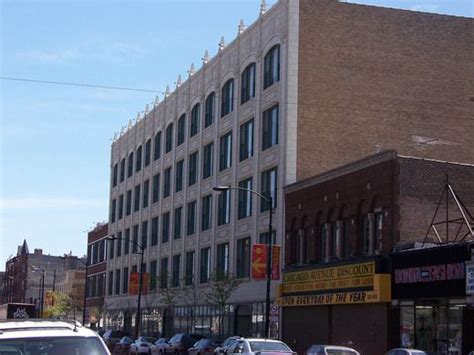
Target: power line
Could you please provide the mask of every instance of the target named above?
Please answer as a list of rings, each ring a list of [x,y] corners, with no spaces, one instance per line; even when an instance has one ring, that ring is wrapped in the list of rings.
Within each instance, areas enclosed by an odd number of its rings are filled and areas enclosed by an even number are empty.
[[[162,91],[147,89],[134,88],[126,87],[110,86],[80,83],[68,82],[51,81],[43,80],[39,80],[23,78],[11,77],[5,77],[1,76],[0,79],[5,80],[28,82],[47,84],[61,85],[68,86],[82,87],[97,88],[115,90],[129,91],[144,92],[155,93],[159,93],[163,94],[164,92]]]

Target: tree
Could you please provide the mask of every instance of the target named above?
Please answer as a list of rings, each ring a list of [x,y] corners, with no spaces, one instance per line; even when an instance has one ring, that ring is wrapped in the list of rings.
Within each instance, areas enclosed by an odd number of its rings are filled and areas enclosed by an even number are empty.
[[[168,273],[157,275],[158,285],[160,288],[159,293],[161,296],[159,301],[165,305],[165,312],[163,316],[163,335],[171,335],[173,330],[173,315],[174,307],[178,298],[182,296],[182,292],[179,287],[172,287],[172,279],[168,275]]]
[[[70,294],[54,291],[51,295],[52,301],[53,299],[52,305],[48,306],[46,310],[51,317],[64,317],[68,318],[71,312],[75,310],[72,298]]]
[[[208,302],[215,305],[220,309],[221,315],[219,318],[219,332],[222,336],[225,315],[228,309],[228,301],[233,293],[238,287],[242,281],[231,274],[227,273],[217,273],[211,275],[210,280],[210,286],[205,294],[205,296]]]

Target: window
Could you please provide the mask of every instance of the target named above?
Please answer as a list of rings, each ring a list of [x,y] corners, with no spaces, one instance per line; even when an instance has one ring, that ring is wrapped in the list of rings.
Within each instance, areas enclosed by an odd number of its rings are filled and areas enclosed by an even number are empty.
[[[224,85],[222,89],[221,102],[221,117],[223,117],[229,113],[233,111],[234,89],[234,81],[233,79],[229,79]]]
[[[158,244],[158,233],[159,223],[159,219],[158,217],[154,217],[153,219],[152,217],[151,232],[151,245],[154,246]]]
[[[193,185],[197,182],[198,170],[198,152],[193,152],[189,157],[189,163],[188,170],[189,168],[188,177],[188,186],[192,186]]]
[[[165,153],[167,153],[171,151],[173,146],[173,124],[170,124],[166,129],[166,136],[165,149]]]
[[[252,212],[252,194],[250,191],[238,190],[238,219],[245,218],[251,216]],[[238,183],[240,189],[252,190],[252,178],[249,178]]]
[[[132,198],[132,190],[128,190],[127,192],[126,205],[126,214],[127,216],[131,214]]]
[[[111,209],[111,218],[110,218],[112,223],[114,223],[116,219],[116,199],[114,199],[112,200]]]
[[[195,273],[194,259],[195,251],[191,251],[186,253],[186,257],[185,276],[185,284],[186,286],[191,285],[194,283],[194,271]]]
[[[272,201],[272,207],[276,209],[277,203],[277,168],[275,167],[273,168],[262,172],[261,177],[261,194]],[[261,213],[270,209],[270,204],[266,201],[261,199],[260,209]]]
[[[213,156],[214,144],[210,143],[203,147],[203,179],[205,179],[211,176],[212,176],[213,170]]]
[[[154,160],[156,160],[160,158],[161,156],[161,150],[162,132],[160,131],[161,132],[157,132],[154,138]]]
[[[177,140],[177,146],[178,146],[184,143],[185,139],[186,118],[186,114],[182,114],[178,120]]]
[[[129,272],[129,268],[127,267],[126,266],[123,270],[123,276],[122,289],[122,293],[126,294],[127,292],[128,294],[128,284]]]
[[[141,237],[142,235],[141,241],[141,245],[143,249],[147,248],[148,244],[148,221],[144,221],[142,222],[142,226],[141,233],[142,231]]]
[[[190,137],[194,136],[198,133],[199,129],[200,121],[200,105],[198,102],[192,109],[191,114],[190,133]]]
[[[320,253],[321,257],[321,261],[328,261],[328,242],[329,244],[328,235],[328,223],[323,223],[320,228],[321,248]]]
[[[179,287],[180,285],[180,271],[181,255],[174,255],[173,258],[173,265],[172,282],[172,286],[175,287]]]
[[[229,190],[221,192],[218,196],[218,219],[217,224],[220,225],[226,224],[230,222],[230,192]]]
[[[229,132],[220,138],[219,166],[219,170],[221,171],[231,167],[232,157],[232,132]]]
[[[209,281],[210,277],[210,269],[211,265],[210,264],[211,261],[210,256],[210,248],[208,247],[206,248],[201,249],[200,262],[200,283],[206,283]]]
[[[139,225],[137,224],[133,226],[133,230],[132,239],[133,243],[131,243],[132,245],[132,253],[137,253],[138,247],[137,247],[139,236]]]
[[[162,219],[162,243],[165,243],[169,241],[170,223],[170,212],[167,212],[163,214]]]
[[[148,166],[150,164],[151,160],[151,139],[148,139],[145,145],[145,166]]]
[[[164,183],[163,194],[165,198],[169,196],[170,196],[171,188],[171,167],[170,167],[166,169],[164,173]]]
[[[183,189],[183,185],[184,165],[184,160],[180,160],[180,161],[176,163],[175,176],[175,191],[178,192],[182,190]]]
[[[236,274],[236,278],[245,278],[250,276],[250,237],[237,240],[237,253]]]
[[[125,159],[124,157],[121,161],[120,166],[120,182],[123,182],[125,179]]]
[[[109,271],[108,274],[108,295],[110,295],[110,297],[113,293],[113,271]]]
[[[128,170],[127,177],[131,177],[133,173],[133,152],[131,152],[128,157]]]
[[[139,210],[140,206],[140,185],[136,185],[138,186],[135,186],[134,197],[134,212],[137,212]]]
[[[157,174],[153,176],[152,196],[152,203],[155,203],[159,201],[160,191],[160,174]]]
[[[119,257],[121,256],[122,252],[122,232],[118,232],[116,252],[116,256]]]
[[[212,220],[212,195],[207,195],[202,198],[202,205],[201,212],[202,210],[201,230],[203,231],[207,230],[211,228]]]
[[[113,182],[112,183],[114,188],[117,184],[118,180],[118,164],[115,164],[113,167],[113,174],[112,172],[113,177],[112,178]]]
[[[149,283],[149,289],[151,290],[155,290],[156,288],[157,270],[157,260],[154,260],[150,262],[150,266]]]
[[[124,255],[128,255],[130,250],[130,241],[129,243],[130,237],[130,230],[128,227],[125,231],[124,244]]]
[[[271,108],[263,112],[262,131],[262,150],[266,150],[274,145],[278,144],[279,134],[278,135],[279,127],[279,107],[280,106],[276,105]]]
[[[118,295],[120,294],[120,285],[121,277],[120,279],[121,274],[121,270],[119,269],[118,268],[115,272],[115,294]]]
[[[124,205],[124,196],[123,194],[119,196],[119,200],[118,215],[118,216],[119,221],[122,217],[123,219]]]
[[[227,275],[229,271],[229,245],[228,243],[225,243],[217,245],[217,251],[216,270],[216,274],[220,277]]]
[[[147,181],[144,181],[143,190],[143,206],[141,207],[145,208],[148,207],[149,201],[149,180],[145,180]]]
[[[160,283],[160,287],[163,288],[167,288],[168,286],[168,258],[166,257],[167,258],[162,258],[161,262]]]
[[[215,110],[215,93],[213,92],[207,96],[205,103],[205,117],[204,128],[205,128],[209,126],[214,122]]]
[[[195,233],[196,231],[196,201],[192,201],[187,204],[187,235],[191,235]]]
[[[264,58],[264,90],[280,80],[280,45],[276,45],[270,49],[267,53]]]
[[[179,207],[174,210],[174,239],[178,239],[181,237],[182,231],[181,233],[182,227],[181,229],[182,223],[182,207]]]
[[[253,156],[253,142],[254,122],[253,118],[240,126],[240,131],[239,154],[239,161],[242,161],[252,156]]]
[[[269,244],[269,239],[268,237],[269,233],[268,231],[266,232],[260,233],[259,238],[259,243],[262,244]],[[274,229],[272,229],[272,244],[275,245],[276,245],[276,230]]]
[[[142,146],[139,146],[137,150],[136,163],[135,171],[137,172],[141,170],[142,164]]]
[[[105,246],[106,240],[103,240],[99,242],[99,249],[98,262],[101,262],[106,260],[106,257],[105,252],[106,254]]]
[[[241,105],[248,101],[255,96],[255,80],[256,66],[254,62],[246,67],[242,74],[241,79]]]
[[[115,240],[114,239],[110,239],[108,240],[109,252],[109,259],[113,259],[114,257]],[[112,238],[114,237],[113,235]]]

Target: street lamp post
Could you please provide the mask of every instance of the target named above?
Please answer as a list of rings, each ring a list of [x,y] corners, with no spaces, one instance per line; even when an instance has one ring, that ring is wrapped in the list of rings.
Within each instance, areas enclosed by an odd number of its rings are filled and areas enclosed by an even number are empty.
[[[222,192],[230,190],[237,190],[249,192],[254,194],[258,196],[263,200],[269,204],[269,227],[267,243],[267,259],[266,272],[267,270],[266,286],[265,329],[265,335],[268,339],[270,336],[270,295],[272,272],[272,250],[273,246],[272,229],[273,202],[271,194],[267,197],[256,191],[249,189],[241,187],[235,187],[227,185],[221,185],[213,188],[213,190],[218,192]]]
[[[44,296],[45,280],[45,270],[42,270],[42,274],[40,287],[41,292],[40,303],[41,301],[40,308],[40,318],[43,318],[44,300]]]
[[[144,247],[140,244],[132,240],[124,238],[120,238],[110,236],[106,238],[109,240],[123,240],[127,242],[131,243],[139,247],[141,251],[137,254],[140,254],[140,263],[139,282],[139,286],[137,304],[137,309],[135,323],[136,323],[135,330],[135,337],[138,338],[140,325],[140,321],[141,303],[141,299],[143,279],[143,265],[144,251]]]

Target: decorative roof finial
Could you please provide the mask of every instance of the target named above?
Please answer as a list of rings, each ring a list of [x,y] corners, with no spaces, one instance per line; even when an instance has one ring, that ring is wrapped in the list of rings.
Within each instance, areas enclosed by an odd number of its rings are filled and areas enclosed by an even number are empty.
[[[165,97],[168,97],[170,94],[170,89],[168,84],[166,87],[165,93]]]
[[[208,63],[209,59],[209,54],[207,48],[204,55],[203,59],[202,57],[203,64],[204,64]]]
[[[225,41],[223,36],[222,36],[218,46],[219,46],[219,51],[222,51],[225,47]]]
[[[136,116],[135,122],[139,122],[141,118],[141,115],[139,111],[137,114],[137,118]]]
[[[157,94],[154,101],[154,105],[155,107],[158,106],[159,102],[159,97]]]
[[[131,129],[131,128],[133,124],[132,125],[132,121],[130,118],[128,125],[127,130],[130,129]]]
[[[121,136],[125,133],[126,129],[126,126],[122,126],[120,133],[120,137]]]
[[[177,87],[181,86],[182,82],[181,77],[181,75],[178,75],[177,81],[176,83],[176,87]]]
[[[245,27],[243,19],[241,19],[238,27],[238,35],[241,35],[245,29]]]
[[[260,9],[260,15],[266,14],[265,13],[267,10],[266,0],[261,0]]]
[[[189,76],[195,75],[194,74],[195,72],[194,63],[192,63],[189,70],[188,71]]]
[[[113,140],[111,141],[115,142],[116,141],[118,137],[118,133],[116,131],[114,134]]]
[[[146,104],[144,113],[144,117],[146,117],[146,115],[149,111],[149,106],[150,105]]]

